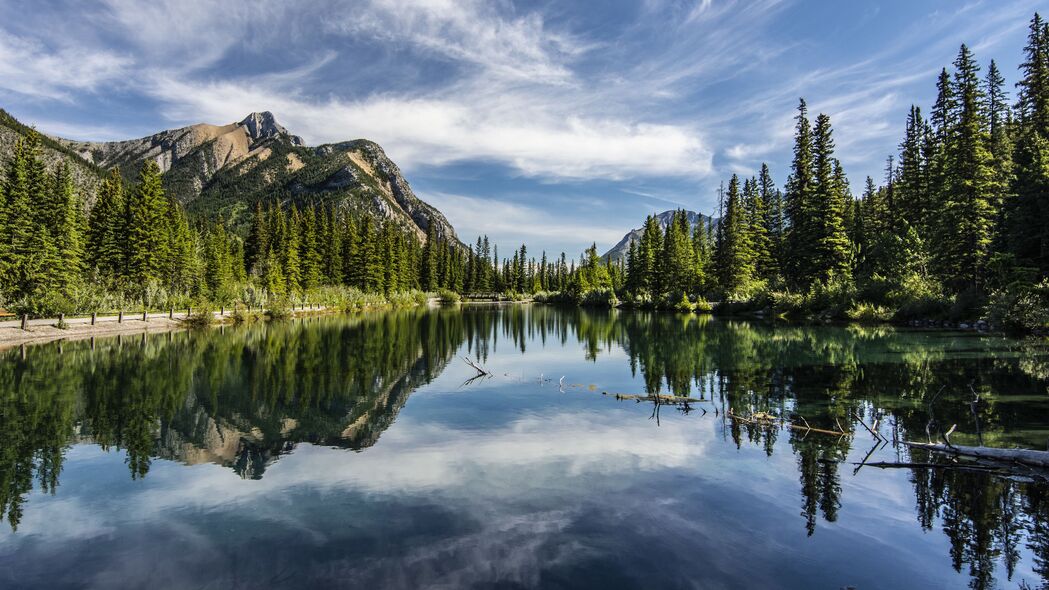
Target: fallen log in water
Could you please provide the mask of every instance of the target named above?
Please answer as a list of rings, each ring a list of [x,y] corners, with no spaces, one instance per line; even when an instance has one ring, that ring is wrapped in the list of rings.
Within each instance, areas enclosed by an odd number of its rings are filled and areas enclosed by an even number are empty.
[[[749,417],[746,417],[735,414],[730,411],[726,414],[731,418],[735,420],[750,424],[767,425],[773,425],[781,420],[772,415],[767,413],[761,412],[753,414]],[[806,420],[802,417],[803,424],[795,424],[790,422],[782,421],[783,425],[792,429],[804,432],[812,432],[840,436],[847,436],[850,434],[842,430],[840,431],[835,431],[813,427],[809,426]]]
[[[677,404],[700,403],[707,401],[701,399],[681,396],[677,396],[662,394],[625,394],[615,393],[616,400],[625,400],[648,401],[663,404]],[[603,392],[603,394],[608,395],[608,392]]]
[[[935,452],[973,458],[1002,463],[1015,463],[1049,470],[1049,451],[1042,451],[1026,449],[1008,449],[985,447],[975,447],[933,443],[925,443],[904,441],[904,444],[912,448],[919,448]]]

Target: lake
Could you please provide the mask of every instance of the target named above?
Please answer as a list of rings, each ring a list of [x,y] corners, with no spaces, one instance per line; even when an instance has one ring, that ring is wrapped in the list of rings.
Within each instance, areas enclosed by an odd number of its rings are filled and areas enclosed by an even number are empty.
[[[0,352],[0,588],[844,588],[1036,588],[1049,582],[1049,487],[1037,477],[933,467],[881,468],[861,462],[949,463],[946,459],[892,444],[893,440],[925,441],[954,425],[953,443],[1044,449],[1049,438],[1049,345],[982,334],[847,326],[800,326],[642,312],[568,310],[532,305],[479,306],[402,311],[48,344]],[[840,436],[736,419],[757,412],[850,435]],[[684,407],[615,397],[657,392],[699,399]],[[493,373],[480,377],[464,357]],[[886,437],[879,444],[859,419]]]

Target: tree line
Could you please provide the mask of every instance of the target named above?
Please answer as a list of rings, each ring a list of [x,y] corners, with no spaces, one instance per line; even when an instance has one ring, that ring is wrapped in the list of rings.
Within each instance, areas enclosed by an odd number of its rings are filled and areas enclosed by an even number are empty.
[[[386,295],[416,290],[468,292],[527,292],[563,288],[572,271],[563,254],[559,260],[529,258],[524,245],[502,260],[486,235],[477,239],[476,246],[464,246],[456,240],[439,237],[431,223],[424,239],[412,229],[390,221],[380,222],[367,215],[356,215],[327,203],[257,203],[245,230],[226,219],[192,221],[180,204],[165,193],[161,170],[154,160],[145,161],[135,182],[129,184],[115,168],[100,181],[91,208],[75,185],[67,162],[48,173],[40,135],[29,129],[15,144],[0,187],[0,307],[31,314],[78,313],[132,305],[165,308],[203,298],[216,304],[316,297],[318,287],[343,286]]]
[[[882,313],[949,307],[954,314],[971,314],[987,302],[1021,307],[1032,293],[1049,303],[1049,170],[1049,28],[1037,13],[1031,21],[1015,100],[1011,103],[1002,74],[992,59],[983,75],[972,50],[962,44],[951,69],[943,68],[936,81],[937,97],[926,118],[919,106],[911,106],[898,154],[888,157],[883,183],[867,178],[861,194],[855,197],[836,151],[831,117],[821,113],[812,121],[804,98],[797,107],[792,165],[782,191],[777,187],[766,164],[750,179],[734,175],[719,193],[719,222],[691,228],[683,210],[676,214],[664,232],[655,216],[647,219],[640,239],[629,247],[620,294],[635,302],[674,302],[683,294],[726,301],[771,303],[824,296],[885,307]]]

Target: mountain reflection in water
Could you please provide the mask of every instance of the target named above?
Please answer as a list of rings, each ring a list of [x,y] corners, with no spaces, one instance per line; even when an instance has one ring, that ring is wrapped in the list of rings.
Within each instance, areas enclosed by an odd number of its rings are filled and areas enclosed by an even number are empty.
[[[1049,575],[1049,488],[1037,475],[1007,477],[943,468],[882,469],[851,464],[863,460],[945,463],[944,458],[876,442],[856,419],[878,424],[889,440],[926,440],[927,433],[957,425],[954,443],[1044,448],[1049,435],[1049,349],[1045,344],[974,334],[849,327],[786,326],[664,314],[570,310],[536,306],[479,306],[300,320],[223,329],[59,343],[0,352],[0,515],[9,524],[0,535],[0,585],[5,587],[272,586],[688,587],[709,584],[760,587],[996,587],[1045,585]],[[764,412],[851,434],[840,437],[730,419],[733,414]],[[701,399],[688,414],[672,407],[657,408],[614,398],[613,393],[669,393]],[[491,368],[494,376],[464,384],[475,373],[459,356]]]

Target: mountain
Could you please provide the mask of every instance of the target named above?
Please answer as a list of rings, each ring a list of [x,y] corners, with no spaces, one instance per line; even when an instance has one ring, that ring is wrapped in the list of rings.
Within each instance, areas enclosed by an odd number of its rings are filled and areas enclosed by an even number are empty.
[[[47,169],[51,174],[63,163],[69,164],[74,182],[86,195],[92,198],[104,172],[102,169],[80,158],[76,153],[61,142],[45,135],[41,135],[41,155]],[[18,138],[24,136],[30,132],[31,128],[21,123],[4,110],[0,108],[0,165],[4,164],[11,153]]]
[[[616,245],[603,255],[604,260],[612,262],[625,261],[631,243],[641,238],[643,228],[637,228],[629,231]],[[718,220],[709,216],[699,213],[691,211],[686,211],[690,227],[694,229],[701,221],[708,225],[713,224],[716,229]],[[671,221],[675,211],[673,210],[668,210],[656,216],[664,232]]]
[[[249,220],[256,203],[324,204],[359,216],[366,215],[383,222],[391,221],[414,233],[422,242],[431,223],[440,238],[458,242],[454,229],[442,213],[416,196],[400,170],[377,143],[362,139],[311,147],[280,124],[270,112],[256,112],[227,125],[198,124],[164,131],[138,139],[109,142],[77,141],[42,135],[43,153],[50,166],[65,161],[73,167],[78,184],[90,202],[105,171],[116,167],[128,181],[134,181],[146,159],[154,159],[162,169],[166,192],[184,205],[191,215],[215,218],[219,215],[243,227]],[[30,129],[0,110],[0,165],[18,137]]]

